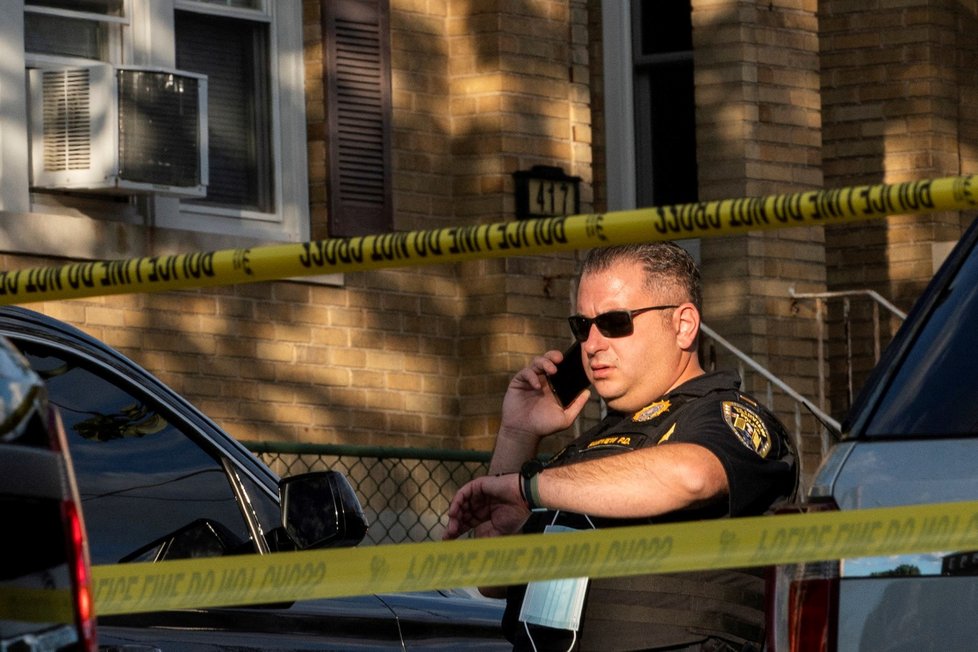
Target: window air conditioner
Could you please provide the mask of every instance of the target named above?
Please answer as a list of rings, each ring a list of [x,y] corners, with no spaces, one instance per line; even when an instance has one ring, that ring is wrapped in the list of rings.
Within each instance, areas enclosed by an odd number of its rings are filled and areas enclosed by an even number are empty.
[[[202,197],[206,195],[207,171],[206,76],[182,71],[96,65],[96,66],[29,70],[32,188],[129,194],[152,193],[182,197]]]

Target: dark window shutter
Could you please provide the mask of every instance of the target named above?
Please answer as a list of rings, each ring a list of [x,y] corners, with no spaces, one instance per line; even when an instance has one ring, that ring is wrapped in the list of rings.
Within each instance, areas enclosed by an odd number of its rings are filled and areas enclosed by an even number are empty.
[[[328,230],[330,238],[389,232],[392,228],[391,133],[391,92],[388,0],[324,0],[322,6],[324,42],[324,80],[328,138],[327,185],[329,200]]]

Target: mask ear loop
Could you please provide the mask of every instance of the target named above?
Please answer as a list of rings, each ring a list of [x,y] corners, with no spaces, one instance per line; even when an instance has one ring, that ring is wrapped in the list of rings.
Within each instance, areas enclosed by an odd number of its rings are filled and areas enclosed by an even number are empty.
[[[524,620],[523,624],[529,641],[532,648],[533,652],[538,652],[538,651],[529,628],[529,624]],[[566,652],[571,652],[574,648],[576,644],[577,632],[576,630],[572,630],[572,640]],[[551,526],[555,525],[560,511],[559,509],[554,511],[554,515],[550,523]],[[588,515],[582,514],[592,529],[597,529]]]
[[[532,648],[533,652],[538,652],[537,648],[530,632],[528,623],[524,621],[523,624],[526,631],[527,637],[529,641]],[[574,648],[576,644],[577,631],[572,631],[572,639],[569,647],[567,648],[566,652],[571,652]]]
[[[597,529],[590,517],[590,516],[586,514],[582,514],[583,518],[584,517],[591,529]],[[549,525],[554,526],[559,515],[561,510],[558,509],[554,511],[554,515]]]

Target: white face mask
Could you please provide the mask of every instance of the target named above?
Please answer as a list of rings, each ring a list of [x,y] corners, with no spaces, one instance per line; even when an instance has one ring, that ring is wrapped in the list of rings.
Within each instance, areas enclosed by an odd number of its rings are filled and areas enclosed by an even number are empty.
[[[519,617],[520,622],[577,632],[579,628],[588,581],[588,577],[580,577],[533,582],[529,583],[524,597]],[[573,528],[550,524],[545,529],[545,533],[573,531]]]

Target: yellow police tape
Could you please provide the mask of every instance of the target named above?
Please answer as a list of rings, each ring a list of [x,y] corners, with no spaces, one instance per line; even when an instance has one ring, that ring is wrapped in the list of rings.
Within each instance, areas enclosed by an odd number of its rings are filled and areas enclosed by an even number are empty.
[[[805,192],[763,197],[733,199],[585,215],[321,240],[306,243],[69,264],[58,267],[36,268],[0,272],[0,305],[125,293],[159,291],[236,284],[324,274],[569,250],[635,242],[719,236],[761,229],[846,223],[898,214],[919,214],[944,210],[963,210],[978,207],[977,176],[966,176]]]
[[[284,553],[93,567],[96,612],[103,615],[199,607],[279,603],[297,600],[472,586],[499,586],[552,578],[586,576],[596,578],[709,569],[751,567],[847,558],[930,552],[941,553],[978,549],[978,501],[891,508],[767,516],[562,533]]]

